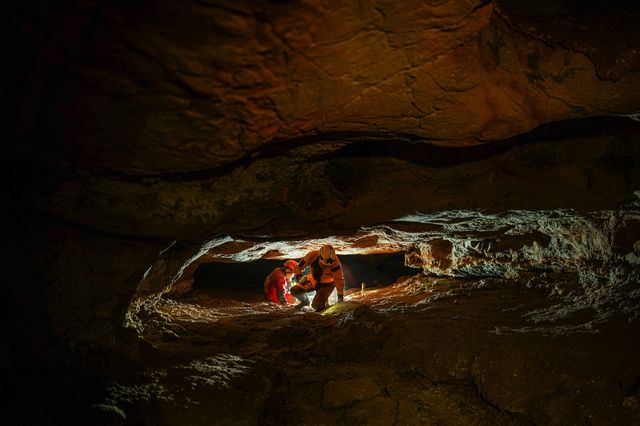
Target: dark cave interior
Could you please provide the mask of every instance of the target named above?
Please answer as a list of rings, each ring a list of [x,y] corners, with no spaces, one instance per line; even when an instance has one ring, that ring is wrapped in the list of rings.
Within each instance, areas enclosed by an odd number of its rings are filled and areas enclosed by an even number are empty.
[[[4,416],[16,424],[168,425],[640,425],[640,26],[640,3],[560,0],[307,1],[149,0],[130,2],[32,0],[2,5],[4,66],[0,76],[6,251],[1,263],[6,298],[0,358],[7,391]],[[332,244],[344,265],[345,299],[319,312],[268,302],[261,291],[266,274],[290,258],[298,260],[323,244]]]
[[[222,294],[235,295],[239,297],[252,295],[262,297],[264,279],[274,268],[282,266],[283,262],[279,260],[258,260],[253,262],[243,263],[201,263],[193,274],[192,288],[207,290]],[[368,287],[375,287],[391,283],[404,276],[416,274],[419,270],[404,266],[404,253],[394,253],[390,254],[354,255],[345,255],[341,256],[345,277],[345,289],[360,289],[363,282]]]

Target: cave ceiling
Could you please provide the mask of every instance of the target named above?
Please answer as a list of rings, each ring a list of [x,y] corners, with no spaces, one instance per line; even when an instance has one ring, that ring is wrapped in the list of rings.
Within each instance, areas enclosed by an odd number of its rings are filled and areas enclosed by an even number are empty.
[[[12,6],[8,27],[17,35],[6,47],[14,59],[5,93],[16,105],[8,114],[13,180],[20,183],[17,198],[40,211],[83,227],[128,236],[163,239],[216,237],[222,235],[299,237],[351,232],[365,225],[384,223],[411,213],[463,209],[603,209],[632,201],[639,179],[637,138],[640,126],[627,117],[640,111],[640,54],[637,48],[639,10],[631,1],[614,8],[599,3],[490,1],[331,1],[218,1],[90,2],[35,2]]]

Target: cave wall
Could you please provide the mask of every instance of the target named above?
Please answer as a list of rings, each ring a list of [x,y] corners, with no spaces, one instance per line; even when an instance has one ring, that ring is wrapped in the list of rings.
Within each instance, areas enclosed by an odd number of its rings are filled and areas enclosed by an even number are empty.
[[[38,423],[49,417],[60,419],[84,419],[90,403],[101,391],[107,372],[112,374],[122,368],[121,360],[135,358],[138,348],[136,333],[124,328],[124,319],[132,297],[148,265],[155,259],[162,245],[155,242],[101,233],[37,215],[23,215],[19,217],[9,215],[15,225],[6,231],[6,241],[12,243],[3,260],[3,270],[5,297],[3,329],[3,344],[7,351],[3,364],[7,386],[11,391],[7,406],[14,419]]]
[[[596,32],[569,26],[561,13],[536,19],[522,14],[509,18],[509,8],[495,2],[465,1],[425,2],[293,2],[161,1],[111,5],[78,1],[56,6],[45,1],[13,7],[17,20],[9,22],[21,43],[8,46],[16,59],[14,76],[19,84],[7,92],[22,97],[15,115],[15,134],[36,141],[38,148],[65,157],[85,169],[140,175],[206,170],[247,157],[266,146],[317,134],[333,140],[332,134],[363,136],[373,133],[390,139],[421,140],[455,147],[502,139],[531,130],[542,123],[571,118],[631,113],[639,110],[639,62],[631,47],[637,35],[627,24],[638,12],[628,6],[600,21],[577,7],[570,11],[585,23],[600,22]],[[18,75],[20,65],[29,71]]]
[[[13,7],[7,16],[18,41],[7,46],[13,64],[7,75],[14,82],[3,89],[10,106],[6,120],[10,140],[11,177],[27,186],[23,199],[29,206],[85,226],[122,234],[169,238],[252,230],[273,224],[285,234],[287,222],[320,226],[329,215],[339,228],[363,222],[362,215],[375,210],[382,174],[416,188],[433,187],[431,174],[423,175],[410,164],[390,160],[344,164],[340,150],[357,143],[360,149],[381,141],[397,143],[402,149],[423,160],[433,154],[427,150],[412,152],[411,145],[428,143],[456,147],[482,144],[521,134],[547,122],[584,117],[631,114],[640,110],[638,62],[630,42],[638,38],[627,22],[639,12],[628,5],[601,18],[574,7],[567,10],[585,23],[599,22],[591,32],[564,23],[565,15],[530,16],[517,7],[491,2],[333,3],[328,7],[312,2],[161,2],[110,6],[71,1],[57,8],[46,2]],[[473,206],[466,198],[443,201],[438,192],[473,193],[475,184],[462,188],[452,182],[450,187],[413,196],[411,200],[438,200],[407,207],[405,193],[388,201],[402,211]],[[564,199],[548,190],[536,199],[546,206]],[[450,181],[467,182],[478,178],[452,168]],[[579,176],[560,175],[558,185],[579,183]],[[350,200],[348,192],[364,191],[362,198]],[[499,195],[488,204],[503,203]]]
[[[7,276],[16,279],[11,284],[11,322],[17,329],[12,332],[17,341],[28,344],[30,339],[21,339],[26,335],[44,344],[48,338],[65,345],[70,352],[94,351],[98,348],[105,350],[114,350],[117,344],[117,337],[123,335],[123,320],[133,294],[144,275],[145,267],[155,259],[162,248],[162,244],[99,233],[32,216],[29,228],[16,228],[11,233],[19,243],[14,245],[9,257]],[[43,356],[46,345],[34,351]]]
[[[554,139],[554,128],[539,132],[529,140],[523,138],[506,142],[493,152],[471,148],[439,149],[424,145],[376,142],[344,143],[330,156],[295,149],[284,156],[265,155],[221,175],[216,172],[173,178],[133,179],[125,176],[91,175],[67,165],[60,165],[53,171],[42,165],[16,170],[13,178],[28,186],[31,190],[17,195],[21,202],[88,227],[116,233],[166,239],[215,237],[225,233],[260,234],[289,236],[349,229],[368,223],[379,223],[416,211],[431,212],[446,209],[562,208],[595,209],[620,205],[633,200],[639,177],[638,124],[626,118],[612,118],[598,122],[592,134],[563,134],[564,139]]]
[[[330,2],[233,2],[213,1],[115,3],[35,1],[2,6],[8,36],[1,38],[8,65],[2,72],[3,181],[10,207],[6,214],[8,255],[3,259],[4,281],[11,304],[4,336],[11,350],[4,367],[49,365],[62,376],[75,361],[100,370],[127,335],[121,325],[132,297],[145,297],[163,291],[210,239],[229,234],[288,238],[350,232],[359,226],[382,223],[415,211],[433,212],[446,209],[605,209],[634,201],[639,179],[638,126],[621,117],[598,123],[599,134],[555,138],[544,131],[528,139],[517,136],[551,121],[638,113],[640,109],[640,79],[634,25],[639,14],[633,5],[585,16],[575,7],[558,14],[527,14],[510,2]],[[164,253],[174,240],[186,242]]]

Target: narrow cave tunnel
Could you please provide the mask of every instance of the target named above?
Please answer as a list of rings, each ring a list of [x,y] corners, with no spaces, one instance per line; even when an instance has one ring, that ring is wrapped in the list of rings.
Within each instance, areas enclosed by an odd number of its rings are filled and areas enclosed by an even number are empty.
[[[253,262],[243,263],[201,263],[193,274],[192,288],[211,291],[222,294],[251,296],[257,294],[261,299],[263,295],[263,282],[266,276],[275,268],[282,266],[283,260],[258,260]],[[394,253],[392,254],[354,255],[346,255],[340,256],[345,276],[345,290],[361,288],[362,282],[367,287],[376,287],[391,283],[404,276],[416,274],[417,269],[404,266],[405,253]]]
[[[207,0],[122,2],[37,0],[2,6],[6,66],[2,72],[2,116],[5,247],[2,263],[5,302],[1,358],[6,390],[5,417],[17,424],[162,425],[502,425],[640,425],[640,31],[639,2],[481,0],[388,2]],[[335,247],[346,283],[342,302],[334,296],[321,312],[267,301],[262,291],[265,276],[288,259],[298,260],[327,243]]]
[[[174,322],[184,321],[187,317],[192,321],[209,322],[212,328],[220,318],[246,317],[265,312],[273,313],[273,309],[283,308],[265,300],[263,285],[265,279],[273,270],[283,266],[284,260],[262,259],[248,262],[197,262],[188,268],[192,273],[181,277],[173,286],[163,293],[161,299],[155,303],[155,308],[167,315],[174,317]],[[366,294],[388,287],[422,273],[422,269],[405,266],[406,252],[362,255],[354,254],[340,256],[341,265],[345,280],[344,295],[362,298]],[[170,339],[178,334],[166,328],[161,328],[162,339]],[[288,301],[289,305],[299,310],[299,300],[290,295]],[[143,324],[148,333],[158,333],[156,327]],[[337,295],[335,289],[328,300],[332,304],[336,303]],[[287,293],[296,282],[293,278],[287,286]],[[290,309],[288,316],[300,313]],[[315,296],[316,292],[312,291],[308,294],[311,299]],[[313,308],[309,307],[301,312],[310,312]]]

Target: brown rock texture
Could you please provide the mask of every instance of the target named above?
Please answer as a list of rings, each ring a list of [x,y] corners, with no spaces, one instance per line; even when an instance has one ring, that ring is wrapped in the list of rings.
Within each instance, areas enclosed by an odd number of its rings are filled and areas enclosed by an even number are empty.
[[[1,369],[11,391],[6,416],[30,424],[211,424],[213,418],[223,424],[638,424],[638,267],[640,263],[640,124],[636,121],[640,107],[639,6],[634,2],[431,0],[426,1],[208,0],[118,2],[37,0],[2,5],[4,66],[0,88],[4,113],[0,114],[6,254],[0,264],[7,301]],[[197,270],[210,262],[250,266],[259,260],[298,258],[321,243],[331,243],[346,255],[406,253],[406,263],[418,268],[414,277],[349,288],[349,301],[322,314],[269,305],[251,288],[215,280],[209,290],[192,286]]]
[[[437,279],[419,276],[390,286],[352,294],[346,303],[336,305],[322,314],[239,299],[211,300],[206,293],[180,301],[162,301],[144,336],[154,347],[141,355],[148,361],[160,359],[151,370],[135,370],[115,383],[103,403],[118,406],[127,400],[128,416],[137,412],[149,421],[167,424],[186,418],[190,424],[204,424],[216,417],[229,422],[270,424],[309,423],[325,425],[362,423],[367,424],[519,424],[592,422],[620,425],[636,422],[640,413],[634,407],[639,347],[623,337],[637,332],[638,322],[615,319],[577,333],[569,330],[585,317],[579,311],[561,319],[546,321],[533,328],[525,313],[558,303],[547,295],[545,284],[524,289],[516,279],[488,279],[478,288],[475,279]]]
[[[152,174],[207,170],[251,156],[269,146],[278,147],[283,141],[328,140],[380,138],[435,143],[447,146],[467,146],[509,137],[531,130],[545,122],[599,115],[629,114],[640,110],[640,78],[633,26],[628,24],[638,13],[621,10],[594,31],[576,31],[577,19],[513,17],[496,2],[465,1],[297,2],[156,1],[151,4],[107,7],[71,3],[68,10],[45,18],[49,25],[66,29],[49,38],[43,30],[31,36],[43,38],[32,73],[25,77],[30,90],[20,109],[18,135],[40,137],[43,149],[70,158],[83,168],[127,174]],[[614,27],[621,28],[609,39],[600,37]]]

